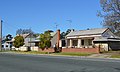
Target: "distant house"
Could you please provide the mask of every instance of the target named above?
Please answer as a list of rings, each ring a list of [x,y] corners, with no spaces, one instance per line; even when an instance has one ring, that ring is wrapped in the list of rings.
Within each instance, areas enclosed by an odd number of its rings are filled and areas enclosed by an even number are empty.
[[[34,46],[36,44],[34,43],[29,43],[29,41],[32,41],[36,39],[36,38],[33,34],[27,33],[29,34],[19,34],[15,36],[19,36],[19,35],[23,37],[24,39],[24,46],[30,47],[28,46]]]
[[[2,49],[5,50],[10,50],[12,46],[12,44],[8,42],[6,42],[2,44]]]
[[[3,39],[2,44],[2,49],[5,50],[11,50],[13,42],[11,41],[13,40],[9,41],[4,41]]]
[[[55,31],[57,32],[50,31],[50,34],[52,38],[51,39],[51,48],[55,47],[54,46],[54,45],[59,46],[60,34],[60,30]],[[40,39],[39,41],[40,36],[37,37],[33,40],[27,42],[32,43],[36,44],[35,45],[31,45],[31,50],[34,50],[34,48],[36,52],[37,51],[39,47],[39,45]]]
[[[30,34],[18,34],[15,36],[22,36],[24,39],[24,45],[22,47],[18,48],[14,48],[16,47],[12,46],[13,51],[14,50],[21,50],[25,51],[30,50],[31,45],[32,46],[35,46],[35,43],[30,43],[28,42],[36,39],[36,37],[34,35],[29,33]],[[15,39],[13,37],[12,41],[13,43]]]
[[[56,44],[57,44],[58,41],[59,43],[60,37],[60,30],[56,31],[58,32],[50,32],[51,38],[52,36],[51,41],[51,47],[52,47]],[[40,42],[39,38],[41,37],[39,36],[37,37],[33,40],[29,41],[29,43],[34,43],[37,44],[33,46],[38,46],[39,41]],[[59,40],[57,40],[58,38],[59,36]]]
[[[60,37],[60,30],[56,30],[58,31],[51,33],[52,38],[51,39],[51,47],[53,48],[55,44],[59,47],[60,43],[59,45]]]
[[[107,51],[112,50],[116,50],[120,49],[120,38],[114,35],[109,28],[98,28],[94,29],[82,30],[77,31],[73,31],[69,33],[66,37],[66,47],[69,48],[87,48],[100,47],[102,50]]]
[[[59,33],[55,32],[50,32],[51,38],[52,36],[51,41],[51,46],[52,48],[54,44],[55,45],[57,42],[57,34]],[[34,47],[35,46],[39,46],[38,45],[40,41],[40,36],[37,37],[33,40],[29,41],[29,43],[35,43]]]
[[[39,45],[40,39],[39,41],[40,36],[37,37],[36,37],[33,39],[28,41],[29,45],[31,43],[32,44],[34,45],[30,45],[30,50],[33,51],[38,51],[39,49]]]

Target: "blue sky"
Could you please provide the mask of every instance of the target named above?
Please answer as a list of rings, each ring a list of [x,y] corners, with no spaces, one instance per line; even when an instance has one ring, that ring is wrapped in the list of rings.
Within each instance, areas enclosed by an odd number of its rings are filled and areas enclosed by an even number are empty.
[[[96,16],[97,12],[97,10],[98,10],[102,9],[100,7],[99,0],[0,0],[0,18],[2,18],[3,22],[3,36],[7,34],[11,34],[15,36],[16,30],[20,28],[24,29],[29,28],[30,28],[36,33],[40,33],[44,32],[44,31],[49,29],[54,31],[56,30],[55,25],[58,24],[58,29],[62,30],[60,31],[65,31],[69,28],[73,28],[77,30],[81,30],[89,28],[100,28],[103,26],[99,23],[103,20],[102,19]],[[70,22],[66,20],[72,20],[72,21],[71,25]]]

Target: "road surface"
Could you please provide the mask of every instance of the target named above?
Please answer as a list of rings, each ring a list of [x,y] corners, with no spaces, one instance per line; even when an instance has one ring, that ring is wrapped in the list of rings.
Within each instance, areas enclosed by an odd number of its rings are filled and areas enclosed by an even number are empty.
[[[90,58],[74,57],[70,57],[52,56],[36,55],[27,55],[21,54],[5,53],[0,53],[0,72],[120,72],[120,60],[104,59]]]

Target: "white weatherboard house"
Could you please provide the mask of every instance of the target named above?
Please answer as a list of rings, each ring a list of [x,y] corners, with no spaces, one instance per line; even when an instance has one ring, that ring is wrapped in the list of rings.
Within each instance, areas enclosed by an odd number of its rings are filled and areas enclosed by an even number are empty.
[[[2,44],[2,49],[5,50],[10,50],[12,46],[12,43],[9,41],[7,41]]]
[[[12,50],[17,50],[26,51],[30,51],[31,49],[30,48],[31,46],[35,46],[35,43],[30,43],[28,42],[36,39],[33,35],[34,34],[27,33],[29,34],[18,34],[15,36],[22,36],[24,39],[24,45],[19,48],[14,48],[16,47],[12,46]],[[13,37],[12,43],[15,39]]]
[[[100,47],[101,50],[107,51],[112,50],[116,50],[120,49],[120,38],[114,35],[109,28],[98,28],[94,29],[82,30],[77,31],[73,31],[69,33],[66,37],[66,46],[69,48],[89,48]]]

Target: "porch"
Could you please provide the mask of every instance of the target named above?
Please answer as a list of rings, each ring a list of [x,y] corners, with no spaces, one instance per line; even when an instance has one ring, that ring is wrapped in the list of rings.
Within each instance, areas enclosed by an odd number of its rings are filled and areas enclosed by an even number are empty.
[[[81,38],[71,39],[67,39],[66,42],[66,47],[71,48],[93,48],[94,42],[93,44],[93,39],[95,38],[92,37],[90,38]]]

